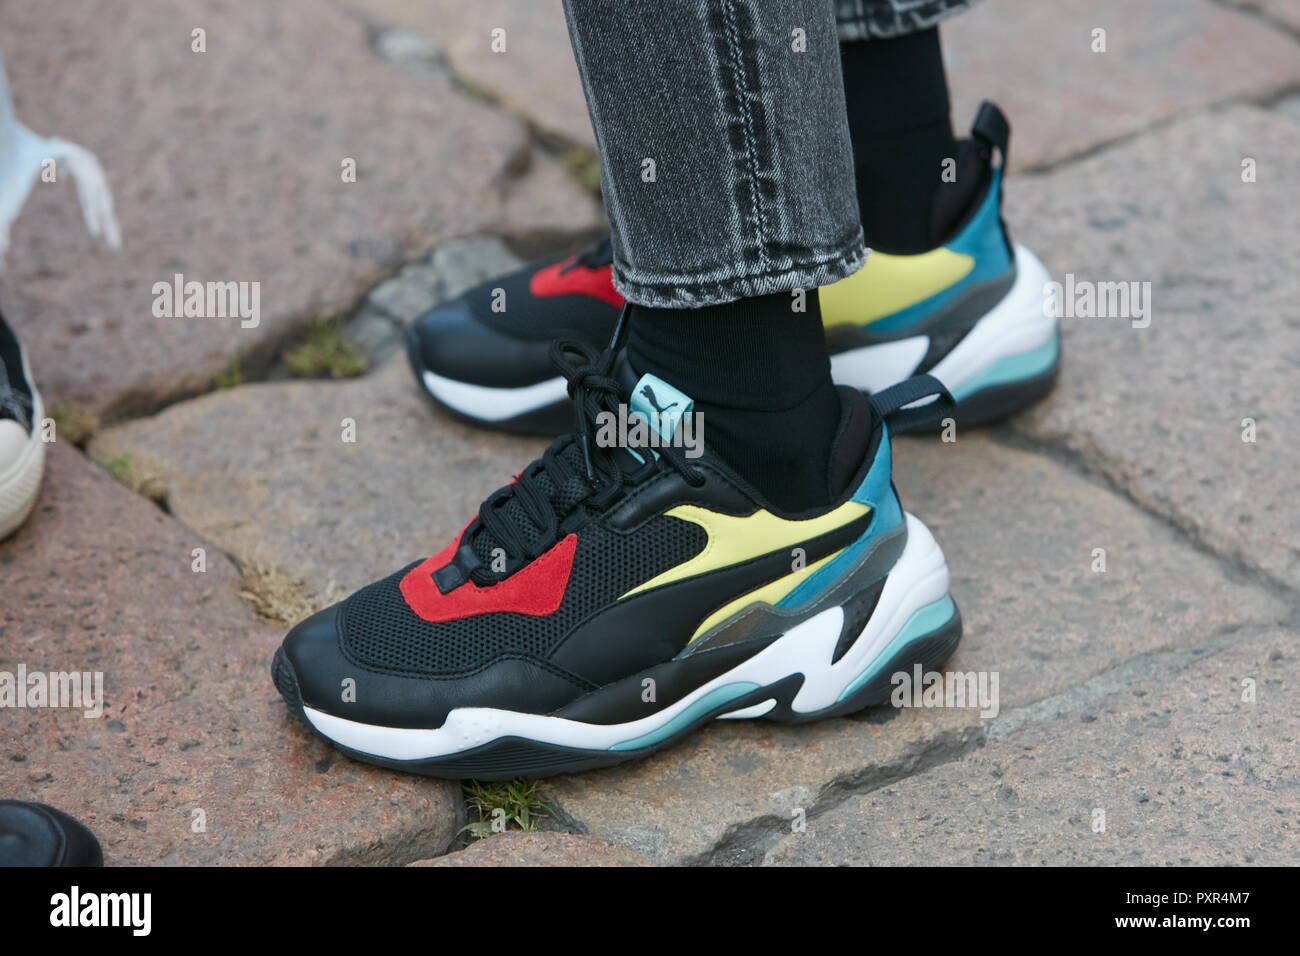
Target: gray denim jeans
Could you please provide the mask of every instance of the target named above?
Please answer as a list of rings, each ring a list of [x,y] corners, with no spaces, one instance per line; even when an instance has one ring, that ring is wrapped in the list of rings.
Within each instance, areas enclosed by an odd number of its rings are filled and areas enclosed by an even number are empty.
[[[696,307],[832,282],[859,269],[864,256],[839,55],[838,40],[893,36],[930,26],[974,0],[565,0],[566,15],[601,158],[602,187],[612,226],[615,286],[631,302],[656,307]]]

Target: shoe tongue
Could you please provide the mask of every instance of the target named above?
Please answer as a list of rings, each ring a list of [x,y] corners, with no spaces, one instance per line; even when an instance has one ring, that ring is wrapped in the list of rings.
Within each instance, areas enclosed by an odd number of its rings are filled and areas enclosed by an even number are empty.
[[[644,416],[652,430],[656,431],[663,442],[670,442],[684,417],[690,414],[693,408],[693,400],[682,392],[655,375],[647,373],[641,376],[631,390],[630,411]]]
[[[651,373],[640,374],[632,365],[626,352],[622,352],[616,361],[613,374],[629,397],[628,402],[628,413],[644,415],[648,424],[657,431],[662,441],[669,442],[683,419],[693,412],[694,404],[693,399],[663,379]]]
[[[624,417],[628,436],[636,422],[633,416],[643,416],[647,427],[658,434],[650,437],[651,455],[655,444],[670,444],[683,419],[692,413],[693,400],[678,389],[653,374],[636,375],[625,359],[620,359],[614,374],[629,394]],[[581,443],[574,439],[557,456],[572,473],[562,485],[557,485],[551,474],[538,461],[529,466],[535,486],[543,492],[555,512],[562,520],[593,493],[584,478],[586,466]],[[511,495],[498,506],[500,516],[521,531],[525,540],[533,539],[541,530],[533,521],[516,495]],[[495,549],[506,547],[481,523],[469,546],[492,578],[501,575],[491,572]],[[615,463],[625,474],[633,474],[644,467],[646,450],[635,450],[620,446],[613,449]],[[616,432],[617,439],[623,436]]]

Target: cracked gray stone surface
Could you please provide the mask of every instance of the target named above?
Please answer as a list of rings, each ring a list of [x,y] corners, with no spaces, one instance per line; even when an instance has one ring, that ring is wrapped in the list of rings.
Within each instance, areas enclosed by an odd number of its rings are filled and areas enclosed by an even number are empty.
[[[0,671],[102,673],[103,713],[96,718],[74,708],[3,709],[0,721],[0,794],[49,803],[83,821],[102,842],[107,864],[218,864],[403,863],[445,851],[464,819],[464,801],[456,784],[390,773],[344,760],[291,716],[270,680],[270,659],[285,630],[259,621],[240,598],[240,576],[214,545],[113,479],[64,441],[54,443],[37,509],[24,528],[0,547]],[[195,548],[204,548],[202,571],[195,571]]]
[[[1015,168],[1041,166],[1145,129],[1151,122],[1234,98],[1262,96],[1300,81],[1300,47],[1292,37],[1251,15],[1207,0],[1063,0],[1045,5],[1018,0],[985,0],[970,10],[943,23],[942,33],[957,132],[965,133],[982,98],[993,99],[1006,109],[1015,130],[1011,159]],[[596,145],[559,5],[486,0],[471,4],[442,0],[410,4],[400,0],[340,0],[370,22],[392,26],[427,38],[447,53],[456,74],[548,134],[593,149]],[[1300,17],[1292,0],[1257,0],[1282,20]],[[506,52],[491,52],[491,30],[505,29]],[[1106,53],[1092,52],[1093,29],[1107,30]]]
[[[341,5],[379,27],[425,38],[445,52],[457,77],[479,95],[488,97],[537,126],[542,132],[565,143],[594,149],[595,143],[565,25],[563,12],[559,4],[520,3],[509,0],[479,0],[471,4],[447,0],[423,0],[418,5],[398,0],[339,0]],[[504,30],[505,52],[493,52],[493,30]]]
[[[1300,857],[1300,788],[1297,784],[1300,665],[1293,633],[1272,630],[1251,636],[1157,680],[1137,683],[1091,704],[1027,728],[951,762],[852,799],[809,821],[803,832],[788,832],[763,857],[767,865],[1171,865],[1294,865]]]
[[[983,0],[969,11],[946,22],[941,29],[953,103],[953,120],[959,133],[967,129],[981,99],[992,99],[1002,107],[1012,123],[1011,161],[1013,168],[1038,168],[1143,131],[1154,123],[1231,100],[1264,97],[1300,82],[1300,45],[1292,37],[1252,17],[1209,0],[1062,0],[1048,4],[1003,0]],[[1105,52],[1093,52],[1094,30],[1105,30]]]
[[[367,296],[367,305],[384,313],[402,325],[408,324],[438,303],[451,299],[482,281],[514,270],[522,264],[501,239],[493,236],[476,236],[438,244],[425,262],[408,264],[395,276],[377,285]]]
[[[1300,39],[1300,6],[1290,0],[1223,0],[1223,2],[1238,8],[1247,15],[1261,15],[1264,22],[1274,24]]]
[[[1300,94],[1296,94],[1284,98],[1277,103],[1274,108],[1296,122],[1300,123]]]
[[[467,867],[490,866],[519,867],[623,866],[647,866],[651,864],[625,846],[571,834],[550,832],[532,833],[507,831],[474,842],[465,849],[439,857],[409,864],[420,867]]]
[[[457,422],[433,406],[414,381],[404,355],[395,355],[381,368],[364,377],[340,382],[307,381],[255,384],[217,392],[173,406],[158,415],[106,429],[94,438],[89,450],[96,457],[126,455],[164,487],[171,514],[243,562],[273,569],[303,583],[311,603],[326,603],[441,548],[476,511],[481,501],[545,448],[545,441],[485,432]],[[344,419],[354,421],[356,442],[344,442]],[[238,452],[212,435],[240,435]]]
[[[364,24],[335,5],[292,0],[262,6],[205,4],[196,0],[120,5],[112,32],[85,28],[104,15],[92,0],[69,0],[56,6],[9,4],[0,9],[0,35],[23,37],[4,51],[17,115],[40,133],[64,136],[96,152],[105,168],[122,228],[123,248],[118,252],[96,247],[83,228],[71,184],[38,184],[12,234],[4,281],[17,302],[8,315],[23,336],[47,401],[120,419],[208,389],[237,353],[246,372],[265,366],[308,320],[346,314],[368,287],[445,239],[481,232],[583,231],[599,221],[597,204],[546,157],[534,158],[531,138],[521,121],[422,72],[398,68],[372,51]],[[237,318],[156,317],[153,286],[178,274],[189,281],[261,283],[257,325],[242,328]],[[190,32],[199,23],[208,33],[207,53],[190,52]],[[345,158],[356,160],[356,182],[342,178]]]
[[[1019,236],[1039,252],[1055,280],[1150,282],[1150,325],[1140,329],[1124,318],[1063,318],[1063,374],[1054,396],[1016,421],[1016,428],[1036,441],[1059,447],[1210,547],[1296,590],[1300,580],[1300,466],[1300,408],[1294,400],[1300,365],[1300,226],[1292,207],[1300,188],[1300,126],[1272,110],[1240,107],[1189,117],[1045,177],[1021,177],[1007,193],[1008,216]],[[1256,182],[1243,182],[1243,157],[1256,160]],[[1254,441],[1247,441],[1247,418],[1254,421]]]

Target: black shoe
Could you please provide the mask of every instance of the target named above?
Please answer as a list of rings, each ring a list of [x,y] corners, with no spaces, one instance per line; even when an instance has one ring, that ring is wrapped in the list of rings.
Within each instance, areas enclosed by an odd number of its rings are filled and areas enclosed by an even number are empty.
[[[53,867],[97,867],[103,864],[102,850],[96,838],[84,825],[65,813],[45,804],[15,800],[0,800],[0,866]]]
[[[23,350],[11,328],[0,313],[0,540],[12,533],[26,520],[36,501],[43,472],[45,447],[38,430],[44,414],[40,396],[33,383]]]
[[[558,434],[569,425],[565,383],[550,363],[550,344],[558,338],[576,339],[598,350],[608,342],[624,301],[612,284],[612,252],[608,236],[575,256],[548,259],[479,285],[451,301],[438,306],[415,321],[407,332],[408,356],[417,379],[429,394],[452,412],[477,424],[529,433]]]
[[[346,752],[368,762],[441,777],[513,778],[580,770],[644,756],[718,717],[805,721],[856,711],[889,698],[892,672],[941,663],[952,652],[962,631],[942,552],[922,522],[902,511],[892,485],[890,443],[884,420],[929,394],[916,380],[869,401],[858,391],[842,387],[839,431],[827,469],[829,505],[792,515],[773,506],[706,447],[694,444],[690,398],[652,374],[635,381],[573,342],[555,354],[572,391],[575,429],[488,499],[454,541],[436,555],[414,563],[295,626],[274,658],[272,678],[292,711]],[[633,415],[652,425],[611,444],[601,426]]]
[[[1051,276],[1031,250],[1010,240],[1001,215],[1002,177],[1011,132],[1005,117],[992,103],[984,103],[957,158],[959,182],[972,184],[970,191],[946,194],[933,214],[946,240],[934,249],[911,255],[871,251],[859,272],[818,290],[835,383],[875,392],[927,373],[943,383],[956,401],[952,407],[915,421],[911,428],[934,429],[949,414],[961,427],[993,420],[1035,403],[1051,390],[1059,370],[1059,323],[1044,293]],[[575,338],[598,350],[610,339],[622,299],[612,284],[609,240],[576,257],[529,268],[485,283],[422,317],[408,330],[408,351],[417,379],[433,397],[457,415],[479,425],[556,435],[569,427],[564,381],[547,361],[547,345],[555,338]],[[505,312],[492,311],[496,289],[504,290]]]

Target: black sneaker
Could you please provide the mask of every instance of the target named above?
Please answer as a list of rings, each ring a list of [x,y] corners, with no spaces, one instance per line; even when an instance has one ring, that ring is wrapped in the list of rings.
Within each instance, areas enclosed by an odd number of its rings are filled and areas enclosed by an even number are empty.
[[[12,330],[0,313],[0,540],[12,534],[28,517],[36,501],[43,472],[45,449],[38,430],[44,414],[40,396],[34,385],[24,352]]]
[[[948,414],[962,426],[993,420],[1028,406],[1050,392],[1059,370],[1059,323],[1046,292],[1051,276],[1031,250],[1011,241],[1001,215],[1002,176],[1010,138],[1008,122],[996,105],[984,103],[956,157],[960,192],[942,192],[933,214],[937,233],[948,237],[939,247],[914,255],[872,251],[859,271],[818,291],[835,383],[875,392],[926,373],[941,381],[956,401],[951,408],[931,404],[932,416],[914,419],[914,428],[936,428]],[[610,339],[622,299],[612,284],[609,240],[575,258],[533,266],[479,286],[417,320],[408,332],[408,351],[416,377],[437,401],[467,421],[511,430],[555,434],[568,428],[564,381],[547,362],[547,344],[554,338],[575,337],[597,349]],[[492,311],[497,289],[503,290],[505,311]]]
[[[609,340],[624,301],[612,283],[612,250],[608,236],[574,256],[551,258],[481,284],[418,318],[407,331],[407,353],[416,378],[431,396],[454,413],[477,424],[528,433],[555,434],[564,431],[568,422],[565,383],[550,362],[550,344],[559,338],[577,339],[597,349]]]
[[[102,850],[96,838],[84,825],[67,814],[45,804],[7,799],[0,801],[0,866],[47,867],[94,867],[103,865]]]
[[[922,523],[901,510],[891,479],[890,441],[884,418],[913,414],[903,407],[942,390],[936,381],[911,382],[869,400],[860,391],[842,387],[839,433],[829,465],[831,505],[805,513],[786,513],[771,505],[701,442],[689,397],[651,374],[639,377],[576,342],[554,350],[572,398],[575,429],[491,496],[451,544],[296,625],[274,657],[273,680],[291,709],[321,735],[360,760],[439,777],[511,778],[580,770],[644,756],[718,717],[803,722],[854,711],[888,699],[893,672],[945,661],[962,631],[942,551]],[[629,425],[622,445],[612,439],[619,421]]]

